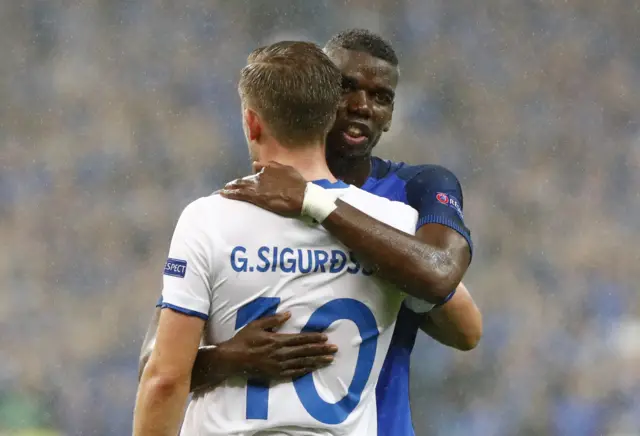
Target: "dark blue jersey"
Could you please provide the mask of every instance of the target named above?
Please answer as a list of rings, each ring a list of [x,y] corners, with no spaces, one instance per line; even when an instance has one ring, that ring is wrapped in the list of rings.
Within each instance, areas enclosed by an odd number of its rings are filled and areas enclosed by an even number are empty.
[[[403,202],[413,207],[419,214],[417,229],[426,224],[436,223],[452,228],[465,237],[472,249],[470,233],[463,221],[463,198],[460,184],[455,176],[448,170],[438,165],[421,165],[415,166],[387,161],[374,157],[372,161],[372,172],[361,189],[389,199]],[[391,344],[380,374],[376,389],[379,436],[414,436],[409,400],[409,382],[410,356],[414,346],[416,335],[423,317],[403,305],[399,313]]]

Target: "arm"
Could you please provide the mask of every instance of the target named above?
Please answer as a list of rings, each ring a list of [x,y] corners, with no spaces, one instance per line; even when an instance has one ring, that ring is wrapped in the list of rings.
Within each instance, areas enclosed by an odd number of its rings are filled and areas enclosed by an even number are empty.
[[[194,368],[194,380],[196,376],[196,365],[198,369],[198,379],[192,382],[192,389],[197,390],[212,389],[227,378],[233,376],[241,376],[259,380],[290,379],[300,377],[329,364],[333,361],[333,356],[337,351],[337,346],[327,343],[327,336],[321,333],[282,334],[273,332],[290,319],[290,313],[286,312],[253,321],[242,329],[232,338],[216,346],[201,347]]]
[[[155,344],[149,334],[146,342],[154,347],[143,370],[135,406],[133,427],[135,436],[174,436],[178,433],[189,390],[192,370],[206,321],[211,308],[211,284],[216,276],[215,265],[212,260],[215,249],[214,240],[208,230],[207,224],[211,219],[211,206],[203,198],[186,207],[177,223],[170,246],[168,259],[164,269],[162,301]]]
[[[134,435],[157,436],[175,436],[179,432],[181,420],[188,395],[191,376],[191,372],[204,326],[204,321],[197,317],[187,315],[168,309],[164,309],[159,318],[157,340],[148,362],[143,371],[138,391],[134,415]]]
[[[405,194],[409,205],[418,212],[418,221],[415,236],[404,233],[380,222],[340,200],[336,201],[337,208],[321,223],[326,229],[359,255],[365,263],[373,266],[378,276],[398,286],[411,296],[433,304],[442,304],[460,282],[469,265],[471,258],[471,241],[469,233],[462,220],[462,191],[458,180],[450,171],[438,166],[416,166],[397,171],[396,176],[405,180]]]
[[[347,203],[337,200],[337,208],[321,223],[328,231],[348,247],[360,255],[365,263],[373,266],[377,276],[387,280],[399,287],[410,295],[434,304],[441,303],[460,282],[470,262],[470,250],[466,239],[456,231],[439,224],[426,224],[419,229],[415,237],[378,221]]]
[[[419,214],[418,228],[415,237],[378,221],[345,202],[337,200],[333,210],[321,223],[333,235],[357,254],[368,265],[374,268],[378,276],[389,281],[416,298],[435,304],[442,303],[461,280],[468,267],[471,257],[471,249],[469,232],[462,222],[461,202],[462,198],[460,186],[455,176],[443,168],[435,166],[414,167],[416,174],[410,174],[406,187],[408,202]],[[255,176],[231,182],[220,193],[225,197],[249,202],[283,216],[300,216],[305,198],[307,183],[294,168],[273,163],[265,167],[255,166],[262,171]],[[450,204],[450,197],[456,202]]]
[[[297,378],[329,364],[333,361],[333,356],[337,351],[337,346],[327,343],[326,335],[319,333],[281,334],[272,332],[289,320],[289,314],[283,313],[253,321],[232,338],[215,346],[205,346],[199,348],[193,365],[190,388],[192,392],[212,389],[230,377],[251,375],[257,378],[266,380],[284,378]],[[157,306],[148,329],[141,352],[139,364],[140,378],[155,346],[160,310]]]
[[[442,344],[463,351],[467,351],[476,347],[482,336],[482,315],[464,284],[460,283],[451,299],[443,305],[434,308],[425,314],[424,320],[420,326],[423,332]]]
[[[338,200],[338,208],[321,224],[336,237],[362,257],[364,261],[377,266],[377,275],[401,287],[413,297],[432,303],[446,301],[426,313],[421,329],[442,344],[461,350],[469,350],[475,348],[482,334],[482,317],[466,287],[460,282],[470,262],[470,249],[468,235],[463,236],[456,228],[464,231],[465,227],[456,217],[435,215],[430,205],[417,205],[416,209],[430,212],[421,214],[422,222],[427,217],[440,217],[439,221],[452,223],[452,228],[439,224],[426,224],[419,228],[415,238],[383,224]],[[391,230],[386,233],[380,230],[381,225]],[[447,302],[451,289],[457,290]]]

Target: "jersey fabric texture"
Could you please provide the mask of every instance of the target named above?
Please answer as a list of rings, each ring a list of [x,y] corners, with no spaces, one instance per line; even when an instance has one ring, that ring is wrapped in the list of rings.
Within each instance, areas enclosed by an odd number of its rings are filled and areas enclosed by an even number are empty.
[[[252,320],[278,312],[289,311],[293,315],[279,332],[287,333],[324,331],[339,350],[332,365],[291,382],[274,382],[267,384],[231,378],[214,390],[192,398],[182,428],[181,435],[340,435],[369,436],[377,434],[376,384],[392,338],[403,295],[387,283],[372,276],[372,272],[321,226],[299,219],[284,218],[249,204],[213,195],[196,200],[185,208],[176,226],[164,272],[162,307],[207,320],[204,343],[213,344],[228,340]],[[409,234],[414,234],[418,217],[417,211],[401,202],[391,201],[340,182],[317,181],[339,198],[375,218]]]
[[[422,165],[412,166],[401,162],[397,163],[372,157],[372,171],[361,189],[374,194],[409,205],[419,213],[416,230],[426,224],[436,223],[452,228],[464,237],[472,251],[472,243],[469,229],[464,225],[463,208],[463,198],[461,186],[454,174],[445,168],[437,165]],[[423,315],[413,311],[408,307],[419,307],[421,303],[409,295],[402,306],[398,316],[390,347],[381,371],[376,391],[378,414],[378,436],[414,436],[409,398],[409,385],[410,357]]]

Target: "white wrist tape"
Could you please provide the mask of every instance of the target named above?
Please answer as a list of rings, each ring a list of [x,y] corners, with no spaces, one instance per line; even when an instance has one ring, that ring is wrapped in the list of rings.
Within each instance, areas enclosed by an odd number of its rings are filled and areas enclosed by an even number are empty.
[[[302,215],[310,217],[319,223],[322,223],[337,207],[335,203],[336,197],[323,188],[311,182],[307,182],[302,208]]]
[[[420,314],[427,313],[435,307],[435,304],[430,303],[423,300],[418,299],[409,295],[410,296],[406,296],[404,302],[405,306],[414,312]]]

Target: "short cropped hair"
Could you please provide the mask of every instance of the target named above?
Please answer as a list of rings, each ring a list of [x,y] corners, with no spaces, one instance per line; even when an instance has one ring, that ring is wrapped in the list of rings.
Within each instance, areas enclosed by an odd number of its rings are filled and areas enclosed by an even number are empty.
[[[243,103],[256,111],[268,125],[276,140],[286,146],[304,145],[319,140],[324,141],[333,124],[341,96],[341,72],[337,67],[318,46],[310,42],[290,41],[282,41],[253,51],[248,58],[248,65],[242,69],[238,89]]]
[[[325,51],[329,52],[333,49],[340,48],[357,51],[364,52],[374,57],[385,61],[394,66],[398,66],[398,59],[394,49],[390,43],[382,37],[366,29],[351,29],[339,33],[333,36],[325,45]]]

